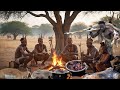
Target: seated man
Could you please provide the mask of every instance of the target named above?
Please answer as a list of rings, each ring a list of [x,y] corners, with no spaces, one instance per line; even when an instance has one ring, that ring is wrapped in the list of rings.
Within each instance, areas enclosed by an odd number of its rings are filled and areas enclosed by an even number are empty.
[[[26,68],[28,63],[33,59],[33,55],[32,52],[30,52],[26,46],[27,45],[27,41],[26,38],[21,38],[20,41],[21,41],[21,45],[19,45],[15,52],[15,61],[17,65],[15,65],[17,69],[18,67],[19,69],[19,65],[23,64],[23,67]],[[25,51],[26,51],[26,52],[25,53]]]
[[[76,45],[72,44],[72,38],[68,38],[67,40],[67,44],[64,49],[62,53],[61,54],[62,60],[66,62],[70,61],[71,60],[77,60],[78,58],[78,50]]]
[[[90,66],[90,69],[91,67],[94,72],[96,71],[95,66],[93,62],[93,61],[99,54],[98,50],[92,45],[93,40],[90,38],[88,38],[87,41],[87,54],[82,53],[81,56],[82,54],[82,61],[85,62],[86,62],[86,64]]]
[[[96,67],[97,71],[102,71],[111,66],[110,62],[111,58],[111,56],[108,52],[107,48],[105,44],[103,44],[102,46],[101,44],[100,51],[100,55],[95,59],[99,61],[96,62]]]
[[[46,44],[45,46],[43,43],[43,39],[42,38],[38,38],[38,43],[40,44],[36,44],[34,50],[34,59],[37,65],[37,61],[39,61],[43,60],[42,65],[44,65],[44,63],[47,59],[48,61],[49,55],[47,52]]]

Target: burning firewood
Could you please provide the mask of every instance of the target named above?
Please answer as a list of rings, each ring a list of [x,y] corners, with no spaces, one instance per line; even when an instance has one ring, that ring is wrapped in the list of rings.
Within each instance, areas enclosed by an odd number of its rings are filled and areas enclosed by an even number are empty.
[[[49,66],[47,66],[43,68],[51,71],[55,69],[65,69],[65,67],[63,63],[62,58],[57,55],[55,51],[53,52],[52,61],[53,59],[52,64],[47,65]]]

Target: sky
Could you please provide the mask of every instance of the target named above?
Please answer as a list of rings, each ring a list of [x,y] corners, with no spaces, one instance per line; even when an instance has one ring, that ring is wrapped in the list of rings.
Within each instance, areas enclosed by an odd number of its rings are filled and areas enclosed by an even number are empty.
[[[110,14],[105,11],[101,13],[89,14],[85,15],[81,12],[82,13],[79,13],[75,19],[72,24],[78,23],[82,22],[89,26],[90,24],[91,26],[93,22],[98,21],[99,21],[101,17],[103,17],[107,15],[110,16]],[[28,26],[32,27],[34,25],[39,25],[40,26],[42,24],[47,24],[45,23],[50,24],[48,20],[46,18],[42,17],[35,17],[29,14],[27,15],[22,19],[17,21],[19,21],[24,22],[28,24]],[[42,11],[34,11],[34,13],[45,13]],[[64,17],[64,12],[63,13],[62,11],[61,16]],[[51,14],[51,17],[55,20],[54,16]],[[8,21],[17,20],[15,19],[11,19]]]

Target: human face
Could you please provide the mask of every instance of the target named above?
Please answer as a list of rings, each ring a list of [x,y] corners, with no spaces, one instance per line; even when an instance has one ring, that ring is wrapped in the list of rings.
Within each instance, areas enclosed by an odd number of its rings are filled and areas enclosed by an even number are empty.
[[[105,24],[99,24],[100,30],[103,31],[105,30]]]
[[[72,44],[72,39],[70,38],[68,38],[67,43],[68,41],[68,45]]]
[[[89,49],[92,45],[92,43],[87,42],[87,46]]]
[[[23,46],[27,46],[27,39],[26,41],[25,39],[21,41],[21,43]]]
[[[43,39],[38,39],[38,43],[40,44],[43,44]]]

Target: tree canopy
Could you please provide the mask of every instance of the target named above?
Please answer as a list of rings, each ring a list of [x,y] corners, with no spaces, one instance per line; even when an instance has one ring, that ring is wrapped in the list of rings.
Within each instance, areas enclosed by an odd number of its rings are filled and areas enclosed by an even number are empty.
[[[7,22],[2,24],[1,27],[1,33],[4,35],[8,34],[8,33],[13,35],[15,37],[16,35],[16,38],[19,34],[23,34],[21,35],[25,34],[26,35],[31,34],[31,30],[24,22],[16,21],[10,21],[12,22]],[[15,39],[15,38],[14,37],[14,39]]]
[[[42,34],[44,35],[48,34],[52,34],[53,32],[53,28],[52,30],[53,27],[49,24],[41,24],[41,26],[39,28]]]
[[[71,26],[70,32],[71,31],[77,31],[82,30],[86,28],[87,28],[87,24],[86,26],[85,24],[81,22],[82,23],[77,23]]]
[[[120,28],[120,20],[114,17],[113,18],[112,22],[115,26],[116,24],[116,27]],[[109,22],[109,18],[111,18],[107,16],[100,19],[107,22]]]

